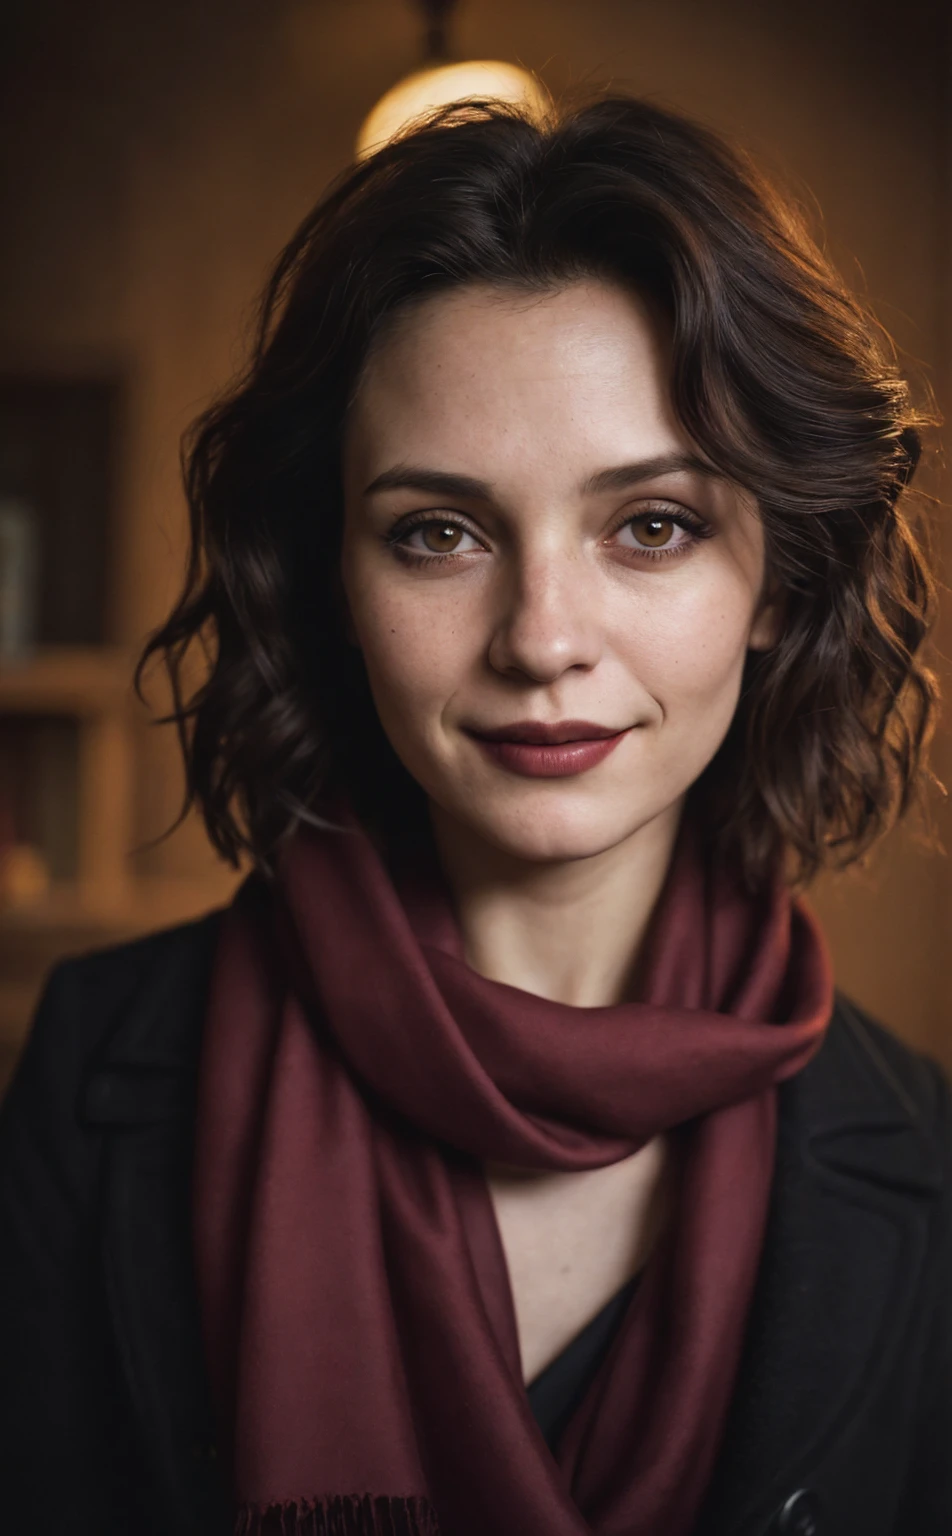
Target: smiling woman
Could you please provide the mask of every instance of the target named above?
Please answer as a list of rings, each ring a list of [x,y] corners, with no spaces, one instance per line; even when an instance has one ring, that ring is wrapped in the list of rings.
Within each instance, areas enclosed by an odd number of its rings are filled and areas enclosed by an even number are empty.
[[[592,512],[639,489],[644,509],[677,512],[680,524],[632,521],[617,543],[665,551],[717,528],[703,568],[736,569],[745,527],[763,543],[767,582],[786,614],[777,646],[750,646],[732,726],[696,788],[721,843],[756,885],[783,849],[794,879],[855,860],[906,810],[922,781],[935,684],[919,653],[934,604],[934,583],[901,494],[919,459],[921,418],[879,334],[796,220],[738,155],[705,131],[638,103],[603,100],[545,131],[504,107],[451,109],[341,178],[284,251],[264,300],[257,353],[245,382],[196,426],[189,464],[194,558],[181,604],[150,644],[180,677],[180,655],[211,625],[218,664],[190,706],[176,688],[188,746],[190,796],[205,806],[212,839],[229,859],[246,849],[265,866],[292,825],[343,781],[365,819],[401,827],[419,804],[368,693],[366,667],[342,625],[338,558],[342,533],[341,444],[367,421],[367,392],[383,393],[392,419],[390,461],[375,459],[370,481],[421,530],[393,540],[406,557],[446,553],[452,525],[464,549],[477,553],[463,510],[504,512],[485,457],[543,453],[537,430],[545,399],[563,415],[546,423],[545,444],[556,442],[571,412],[571,437]],[[685,455],[712,504],[712,517],[631,461],[633,451]],[[413,414],[406,403],[397,426],[402,366],[435,440],[425,461],[393,438]],[[751,517],[723,517],[725,498],[755,509]],[[533,499],[534,522],[554,487],[541,480]],[[557,375],[576,371],[579,385],[557,396]],[[455,511],[441,534],[423,515]],[[605,334],[622,316],[629,347]],[[459,419],[471,410],[483,413],[479,433]],[[601,410],[610,409],[613,429],[593,430]],[[629,449],[615,427],[627,407]],[[625,368],[624,388],[598,368]],[[545,464],[551,482],[568,454]],[[492,324],[493,355],[479,327]]]
[[[193,546],[182,598],[144,652],[169,666],[189,787],[219,851],[254,868],[224,914],[56,968],[0,1122],[0,1488],[14,1528],[50,1536],[64,1528],[35,1492],[51,1478],[70,1490],[71,1535],[244,1536],[766,1536],[941,1536],[952,1524],[952,1161],[949,1088],[939,1072],[837,992],[821,930],[798,889],[818,868],[854,861],[904,812],[924,781],[936,686],[922,656],[935,590],[908,494],[924,424],[879,334],[801,227],[736,151],[686,120],[620,96],[569,110],[544,125],[491,102],[443,111],[344,174],[278,259],[246,377],[195,426],[186,455]],[[197,691],[185,686],[193,646],[209,663]]]

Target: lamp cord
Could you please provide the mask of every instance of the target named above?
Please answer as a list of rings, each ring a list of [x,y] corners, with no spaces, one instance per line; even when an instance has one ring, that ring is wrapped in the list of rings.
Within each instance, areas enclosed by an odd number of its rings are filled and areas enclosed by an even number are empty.
[[[428,63],[445,62],[449,57],[448,34],[448,23],[450,15],[456,6],[457,0],[418,0],[424,23],[424,60]]]

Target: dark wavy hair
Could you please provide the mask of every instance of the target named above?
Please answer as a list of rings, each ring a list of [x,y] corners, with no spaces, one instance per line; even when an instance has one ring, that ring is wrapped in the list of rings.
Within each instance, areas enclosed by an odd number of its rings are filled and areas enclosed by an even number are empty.
[[[456,286],[479,283],[540,292],[592,275],[630,286],[660,306],[671,324],[671,397],[684,430],[719,470],[755,495],[764,523],[768,574],[786,594],[785,633],[771,652],[748,654],[739,703],[727,737],[691,792],[705,799],[709,827],[755,886],[780,852],[794,884],[858,859],[921,793],[936,708],[936,682],[919,653],[934,616],[936,582],[906,496],[928,415],[916,409],[883,333],[834,272],[795,212],[717,135],[677,115],[624,95],[564,107],[543,124],[495,102],[444,109],[343,174],[301,225],[278,260],[265,290],[252,357],[239,383],[195,423],[182,448],[192,539],[184,589],[168,620],[149,638],[136,672],[137,688],[150,657],[161,656],[169,672],[186,770],[185,811],[198,804],[215,847],[234,864],[247,852],[267,872],[279,845],[300,821],[318,818],[342,784],[370,817],[408,802],[415,790],[382,735],[358,653],[342,636],[338,578],[342,507],[338,454],[344,418],[370,351],[397,310]],[[190,687],[188,659],[196,643],[204,654],[204,676]]]

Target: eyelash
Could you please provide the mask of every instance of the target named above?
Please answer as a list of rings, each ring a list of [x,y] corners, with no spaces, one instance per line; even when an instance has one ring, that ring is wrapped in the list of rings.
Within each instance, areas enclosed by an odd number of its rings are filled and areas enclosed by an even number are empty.
[[[648,506],[645,510],[622,520],[612,532],[612,538],[629,525],[661,518],[674,524],[690,534],[691,538],[673,549],[639,549],[637,557],[653,561],[679,558],[695,547],[696,543],[710,537],[714,529],[686,509],[658,502]],[[451,515],[436,517],[428,513],[420,513],[408,520],[403,520],[388,533],[386,541],[398,557],[406,563],[417,567],[439,565],[465,558],[465,553],[450,552],[443,554],[433,552],[425,554],[409,549],[402,541],[418,529],[434,525],[459,527],[464,533],[472,533],[462,520]]]

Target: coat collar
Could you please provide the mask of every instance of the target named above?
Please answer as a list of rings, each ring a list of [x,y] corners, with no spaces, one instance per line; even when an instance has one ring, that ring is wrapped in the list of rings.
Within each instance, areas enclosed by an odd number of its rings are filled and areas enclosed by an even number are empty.
[[[776,1166],[764,1249],[733,1405],[697,1536],[761,1536],[793,1491],[817,1483],[817,1472],[903,1338],[926,1256],[930,1206],[941,1185],[940,1162],[914,1102],[871,1029],[840,993],[823,1046],[809,1064],[780,1088]],[[205,1370],[192,1258],[190,1181],[197,1064],[209,969],[220,915],[182,929],[158,973],[151,968],[86,1082],[83,1117],[109,1134],[104,1222],[104,1264],[119,1355],[151,1461],[162,1536],[228,1536],[227,1502],[215,1445],[215,1417]]]

